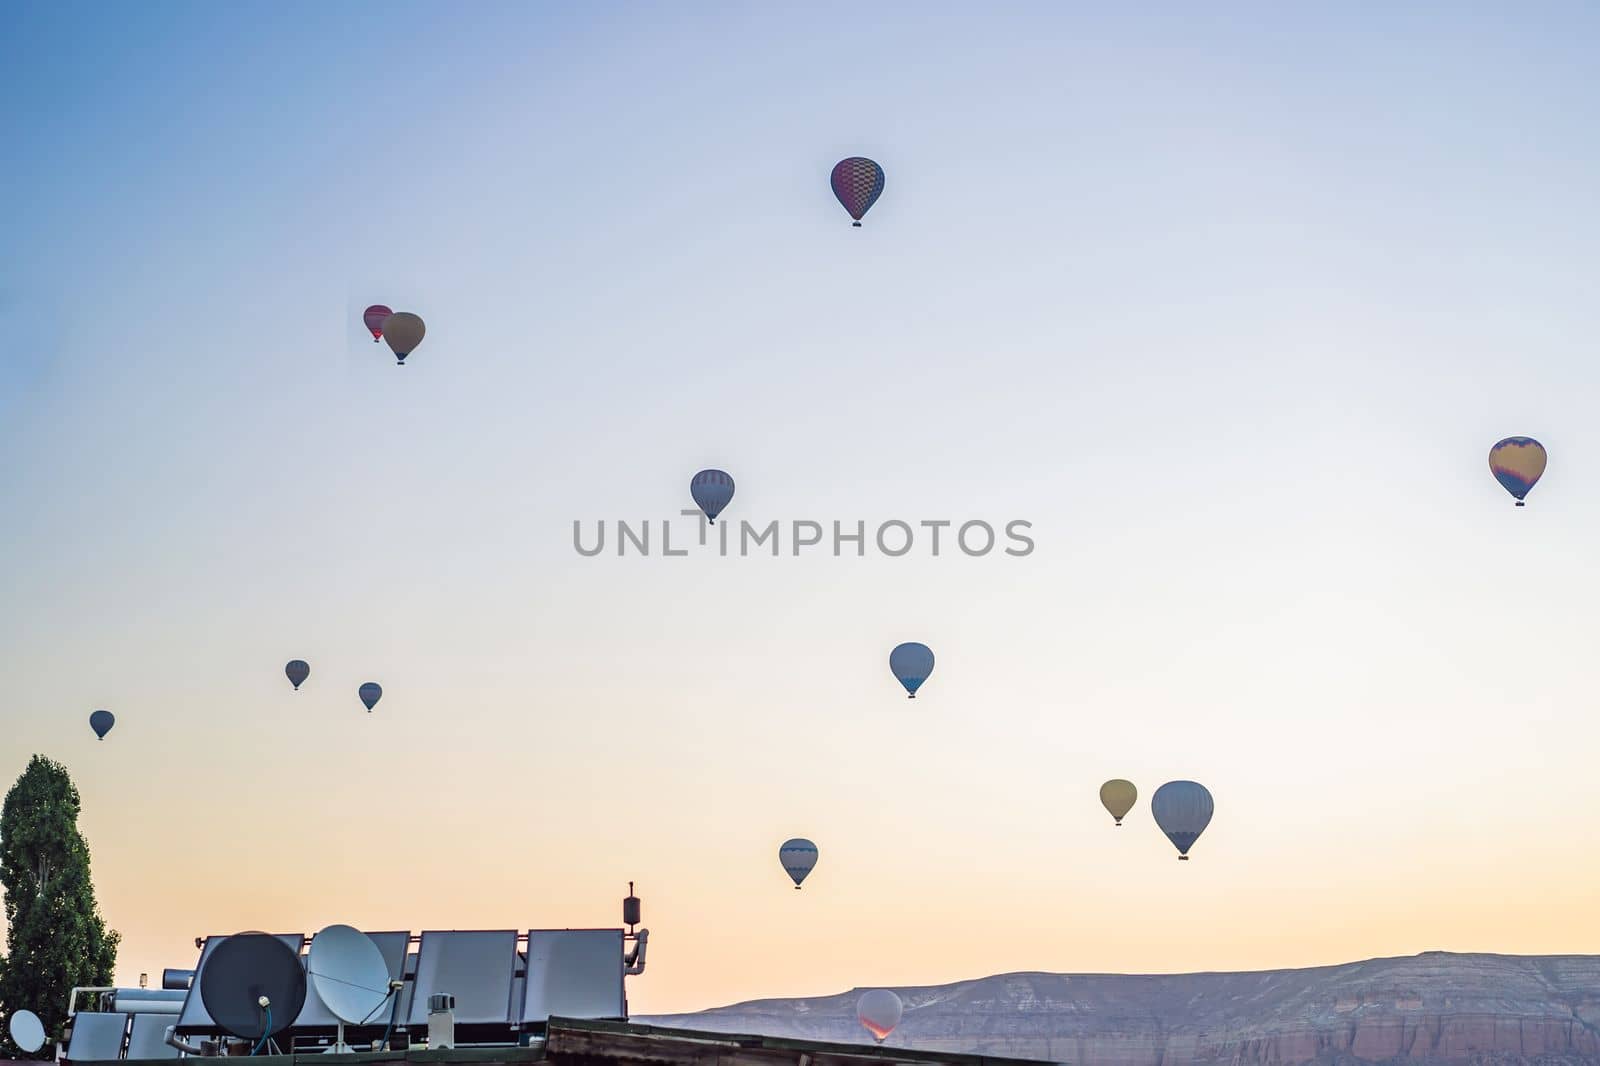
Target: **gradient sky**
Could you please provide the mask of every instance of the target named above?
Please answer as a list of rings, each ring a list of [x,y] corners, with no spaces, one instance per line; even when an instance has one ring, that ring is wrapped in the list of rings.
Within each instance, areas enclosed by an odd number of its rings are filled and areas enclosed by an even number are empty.
[[[931,983],[1013,969],[1150,971],[1307,965],[1432,949],[1600,953],[1595,609],[1600,590],[1600,335],[1597,8],[1582,3],[1359,5],[1006,5],[377,5],[12,3],[1,8],[0,440],[5,506],[0,532],[0,784],[40,751],[65,762],[80,786],[102,910],[124,937],[118,978],[194,961],[193,936],[239,929],[611,926],[634,878],[652,934],[650,968],[629,993],[640,1014],[879,983]],[[738,479],[730,519],[1033,521],[1031,557],[579,558],[571,522],[674,517],[706,465]],[[1141,806],[1115,831],[1095,798],[1106,777],[1207,782],[1218,815],[1183,866]],[[1488,447],[1513,433],[1542,439],[1551,468],[1521,511],[1489,476]],[[425,315],[429,337],[403,370],[361,333],[359,308],[380,301]],[[856,153],[886,167],[885,197],[855,231],[827,190],[829,167]],[[903,639],[931,644],[939,666],[914,704],[887,674],[887,651]],[[792,834],[816,839],[823,856],[804,893],[790,890],[775,851]],[[280,670],[292,656],[312,662],[311,682],[292,694]],[[85,724],[96,706],[119,716],[104,744]],[[368,679],[387,691],[371,716],[354,693]]]

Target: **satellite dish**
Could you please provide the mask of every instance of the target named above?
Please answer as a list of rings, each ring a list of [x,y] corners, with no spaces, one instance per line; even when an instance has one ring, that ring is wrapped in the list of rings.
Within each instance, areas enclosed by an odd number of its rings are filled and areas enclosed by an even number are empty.
[[[225,937],[206,960],[199,976],[202,1003],[217,1025],[232,1035],[262,1044],[275,1033],[291,1026],[301,1013],[306,994],[306,978],[297,953],[279,939],[256,931]]]
[[[28,1010],[18,1010],[11,1015],[9,1021],[9,1032],[14,1043],[24,1052],[31,1054],[40,1050],[45,1043],[46,1035],[43,1024],[36,1014]]]
[[[338,1038],[327,1053],[348,1054],[355,1050],[344,1043],[344,1024],[364,1025],[381,1013],[390,996],[388,966],[375,942],[365,934],[348,925],[337,924],[325,928],[316,934],[311,943],[307,968],[312,987],[325,1006],[339,1021]]]

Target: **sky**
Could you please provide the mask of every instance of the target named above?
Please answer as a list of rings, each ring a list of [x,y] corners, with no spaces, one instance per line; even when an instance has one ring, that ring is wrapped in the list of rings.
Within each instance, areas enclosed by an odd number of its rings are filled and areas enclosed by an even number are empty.
[[[0,8],[0,202],[7,218],[0,248],[0,785],[43,752],[75,776],[103,915],[123,935],[118,981],[195,961],[194,937],[243,930],[613,927],[632,879],[652,935],[648,971],[629,983],[635,1013],[1030,970],[1146,972],[1303,966],[1430,950],[1599,953],[1594,613],[1600,598],[1600,359],[1593,5],[1066,5],[168,4],[13,3]],[[595,555],[574,551],[573,523],[673,521],[675,545],[691,539],[689,477],[712,466],[737,479],[726,522],[1029,521],[1032,553],[791,554]],[[1205,782],[1217,816],[1184,864],[1151,822],[1146,799],[1163,780]],[[1488,474],[1489,446],[1519,433],[1544,441],[1550,470],[1520,510]],[[855,154],[883,164],[885,194],[856,230],[828,191],[829,168]],[[424,316],[429,333],[403,368],[361,330],[360,309],[377,301]],[[914,703],[887,672],[888,650],[911,639],[933,647],[938,665]],[[776,851],[792,835],[816,840],[822,857],[802,892],[792,891]],[[1141,804],[1117,830],[1095,798],[1107,777],[1133,779]],[[118,717],[103,743],[85,721],[100,706]],[[291,657],[313,668],[299,693],[281,673]],[[370,679],[386,692],[370,715],[355,694]]]

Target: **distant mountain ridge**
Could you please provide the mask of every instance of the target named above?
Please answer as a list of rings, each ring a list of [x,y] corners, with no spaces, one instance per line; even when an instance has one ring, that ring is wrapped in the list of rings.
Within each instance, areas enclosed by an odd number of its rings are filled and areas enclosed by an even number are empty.
[[[1515,956],[1429,952],[1421,955],[1294,970],[1166,975],[1012,973],[938,986],[895,988],[905,1002],[905,1016],[889,1042],[891,1046],[1032,1058],[1092,1066],[1342,1066],[1359,1063],[1410,1063],[1419,1066],[1561,1066],[1600,1063],[1600,956]],[[859,988],[835,996],[753,1001],[690,1014],[639,1018],[654,1025],[844,1042],[871,1042],[854,1017]]]

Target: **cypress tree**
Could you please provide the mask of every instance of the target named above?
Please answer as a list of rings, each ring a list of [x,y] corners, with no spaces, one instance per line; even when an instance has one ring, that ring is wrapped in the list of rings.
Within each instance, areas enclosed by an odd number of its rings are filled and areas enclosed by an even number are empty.
[[[74,986],[105,986],[112,982],[119,934],[108,930],[99,914],[90,875],[90,851],[76,824],[81,807],[79,794],[63,765],[36,754],[8,793],[0,810],[0,876],[7,926],[7,954],[0,962],[0,1013],[28,1009],[40,1016],[50,1040],[58,1039],[67,1016],[67,996]],[[51,1058],[51,1043],[32,1056],[24,1055],[10,1040],[9,1031],[0,1031],[0,1058]]]

